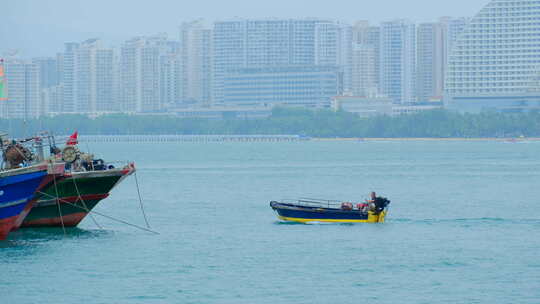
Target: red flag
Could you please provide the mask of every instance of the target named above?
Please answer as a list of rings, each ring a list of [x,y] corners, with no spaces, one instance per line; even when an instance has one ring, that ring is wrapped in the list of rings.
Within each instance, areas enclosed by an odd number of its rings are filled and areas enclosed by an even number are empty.
[[[69,138],[66,143],[66,145],[77,145],[78,143],[77,136],[78,138],[78,131],[75,131]]]

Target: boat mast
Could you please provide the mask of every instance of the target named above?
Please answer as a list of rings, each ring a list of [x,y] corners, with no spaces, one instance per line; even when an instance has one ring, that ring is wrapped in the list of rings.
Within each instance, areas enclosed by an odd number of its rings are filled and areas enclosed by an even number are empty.
[[[9,118],[9,112],[10,112],[8,99],[7,84],[7,79],[5,75],[4,63],[4,59],[0,57],[0,102],[3,102],[2,106],[4,109],[5,113],[5,117],[8,121],[8,126],[9,132],[7,133],[11,134],[12,132],[12,128],[11,121]]]

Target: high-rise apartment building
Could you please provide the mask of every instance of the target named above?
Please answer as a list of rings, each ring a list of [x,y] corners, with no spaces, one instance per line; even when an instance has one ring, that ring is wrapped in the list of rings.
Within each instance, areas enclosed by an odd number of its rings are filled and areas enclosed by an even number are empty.
[[[112,49],[102,49],[101,42],[97,39],[89,39],[79,44],[77,51],[76,66],[76,91],[75,110],[79,113],[92,113],[115,110],[114,89],[114,54]]]
[[[212,30],[207,26],[203,20],[197,20],[190,22],[185,22],[180,27],[180,52],[183,65],[182,78],[182,82],[183,86],[182,91],[182,99],[186,101],[194,102],[202,104],[210,104],[211,100],[212,68]]]
[[[351,25],[342,23],[337,23],[338,32],[337,47],[337,58],[336,63],[342,76],[342,92],[352,92],[352,66],[353,64],[352,59],[353,29]]]
[[[379,88],[381,93],[388,96],[395,102],[399,103],[416,102],[416,25],[410,21],[404,20],[394,20],[396,21],[383,22],[380,27],[380,55]]]
[[[540,30],[538,23],[540,19],[540,12],[538,1],[528,0],[517,1],[501,0],[493,0],[482,9],[471,21],[455,43],[449,61],[447,76],[445,102],[452,108],[467,111],[478,111],[486,109],[516,112],[534,108],[540,110],[540,49],[538,41]]]
[[[59,85],[58,62],[56,58],[48,57],[41,57],[39,58],[32,58],[32,62],[38,65],[40,76],[40,85],[42,88],[46,88]]]
[[[372,96],[377,95],[378,91],[377,81],[378,77],[376,67],[377,58],[376,47],[370,44],[359,44],[353,44],[352,55],[353,53],[352,66],[352,94],[355,96]]]
[[[303,67],[328,66],[338,66],[340,62],[346,60],[340,58],[342,51],[339,46],[341,41],[348,40],[339,36],[342,31],[338,24],[332,21],[319,19],[263,19],[261,20],[240,20],[220,21],[215,23],[213,35],[214,61],[213,89],[215,102],[226,102],[224,93],[227,89],[225,80],[232,73],[237,80],[239,71],[253,71],[250,69],[270,69],[266,73],[272,73],[272,69],[279,68],[280,74],[288,69],[296,73]],[[343,80],[343,69],[337,71],[341,76],[333,78]],[[246,75],[246,79],[248,82],[250,76]],[[283,98],[284,103],[290,102]]]
[[[60,112],[62,102],[60,89],[61,91],[60,81],[59,66],[61,66],[57,58],[47,57],[41,57],[39,58],[33,58],[31,62],[38,66],[40,78],[40,91],[41,106],[43,109],[42,115],[46,115],[52,112]]]
[[[417,30],[417,89],[416,93],[419,101],[427,101],[432,98],[441,97],[443,93],[446,64],[446,51],[447,47],[446,32],[443,24],[435,21],[430,23],[422,23],[418,25]]]
[[[379,53],[380,45],[380,28],[375,26],[370,26],[368,21],[357,21],[353,27],[352,42],[352,46],[351,50],[352,54],[351,68],[352,78],[352,94],[356,96],[373,96],[378,94],[379,90],[379,70],[380,58]]]
[[[417,93],[419,101],[426,101],[432,98],[440,99],[444,93],[445,79],[449,55],[455,42],[467,24],[468,18],[457,18],[443,17],[437,22],[422,23],[418,25],[417,40],[417,58],[416,62],[417,68]]]
[[[59,112],[70,113],[75,113],[77,108],[76,104],[77,92],[77,75],[78,53],[79,43],[66,43],[64,52],[61,55],[61,63],[60,63],[62,90],[62,101]]]
[[[160,74],[159,78],[160,98],[160,103],[165,107],[173,106],[183,99],[184,101],[184,96],[183,92],[184,88],[183,84],[184,80],[183,67],[183,60],[178,52],[172,50],[160,56]]]
[[[168,65],[180,64],[181,60],[175,57],[179,51],[179,47],[178,43],[168,41],[165,34],[146,37],[137,37],[124,42],[121,48],[119,73],[120,83],[119,81],[120,96],[122,111],[127,112],[158,112],[163,110],[170,101],[166,98],[177,98],[173,95],[181,91],[177,88],[163,87],[170,85],[178,85],[176,80],[166,80],[162,77],[174,75],[180,71],[180,67],[172,68]],[[163,96],[164,91],[172,92]],[[164,69],[169,69],[169,72],[165,72]]]
[[[27,119],[36,118],[42,115],[45,110],[41,102],[40,89],[40,77],[38,64],[21,60],[11,59],[4,62],[5,74],[7,86],[8,101],[3,101],[0,108],[2,112],[0,117],[7,118],[18,118]]]
[[[60,113],[62,111],[63,93],[63,88],[62,84],[58,84],[60,85],[53,86],[46,88],[41,88],[41,100],[43,108],[45,109],[43,115],[48,115],[56,113]]]
[[[352,81],[352,28],[350,25],[336,22],[329,22],[327,23],[320,23],[315,25],[315,65],[322,66],[334,66],[338,67],[338,71],[342,74],[342,82],[343,90],[349,92],[351,91]]]
[[[38,65],[40,77],[41,99],[42,106],[44,110],[43,115],[48,115],[52,113],[58,113],[63,111],[63,86],[62,82],[63,58],[63,53],[58,53],[56,57],[45,57],[32,59],[32,62]]]
[[[432,98],[440,99],[443,95],[444,91],[448,57],[455,42],[465,27],[468,21],[468,18],[458,18],[442,17],[438,22],[424,23],[418,25],[417,32],[417,93],[419,101],[426,101]]]
[[[50,109],[66,113],[88,113],[109,112],[118,110],[118,105],[115,98],[115,62],[114,51],[111,49],[103,48],[99,39],[89,39],[80,43],[66,43],[64,53],[60,56],[61,60],[62,97],[63,101],[59,109]]]
[[[444,29],[446,38],[446,63],[448,63],[449,57],[451,53],[455,43],[459,37],[464,31],[467,25],[470,21],[470,18],[465,17],[457,18],[443,17],[438,20],[443,25]]]

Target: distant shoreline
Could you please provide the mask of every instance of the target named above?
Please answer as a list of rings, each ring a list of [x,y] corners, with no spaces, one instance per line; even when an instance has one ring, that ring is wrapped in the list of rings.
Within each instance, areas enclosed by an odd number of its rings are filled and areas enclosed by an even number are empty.
[[[540,141],[540,137],[522,138],[457,138],[427,138],[406,137],[402,138],[312,138],[312,140],[317,141],[491,141],[514,142],[537,141]]]
[[[84,135],[79,137],[82,142],[292,142],[307,141],[330,142],[386,142],[390,141],[397,142],[411,142],[415,141],[434,142],[438,141],[457,142],[485,142],[489,141],[498,142],[521,142],[540,141],[540,137],[522,138],[434,138],[412,137],[390,138],[323,138],[293,135],[168,135],[165,134],[161,135]],[[60,136],[61,139],[66,136]]]
[[[174,117],[165,116],[157,118],[151,115],[132,116],[128,115],[105,115],[94,118],[78,115],[62,115],[40,119],[24,120],[20,119],[12,120],[0,119],[0,130],[9,130],[10,136],[21,137],[47,130],[53,134],[72,134],[76,129],[80,135],[101,134],[116,134],[112,137],[124,137],[118,140],[127,141],[125,137],[143,137],[139,134],[162,134],[153,137],[165,137],[163,141],[189,141],[191,138],[175,138],[180,136],[197,138],[203,141],[220,141],[216,137],[228,137],[222,141],[231,141],[232,136],[237,141],[272,141],[268,137],[273,137],[274,141],[301,141],[313,139],[324,140],[411,141],[492,141],[520,139],[520,135],[540,138],[540,112],[520,113],[504,113],[489,112],[478,114],[463,114],[448,110],[436,110],[407,115],[402,115],[390,117],[378,116],[363,118],[351,113],[326,109],[313,110],[296,108],[274,108],[270,117],[258,119],[217,119]],[[133,141],[162,141],[161,139],[138,138]]]

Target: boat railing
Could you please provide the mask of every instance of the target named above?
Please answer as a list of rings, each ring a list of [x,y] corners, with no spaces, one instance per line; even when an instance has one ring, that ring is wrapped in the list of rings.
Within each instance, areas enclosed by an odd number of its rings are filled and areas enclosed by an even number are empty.
[[[103,170],[117,169],[124,168],[129,166],[134,162],[128,161],[122,161],[118,160],[114,161],[105,161],[101,159],[96,159],[91,165],[93,170],[98,170],[96,171]],[[102,161],[102,162],[101,166],[99,163],[95,164],[93,163],[96,161]]]
[[[117,160],[115,161],[105,161],[105,164],[108,165],[112,165],[117,168],[120,168],[128,166],[133,163],[132,161],[128,161],[124,160],[125,161]]]
[[[95,159],[91,162],[87,162],[83,163],[77,162],[66,164],[66,171],[70,172],[91,171],[104,171],[114,169],[122,169],[130,166],[134,162],[128,161],[105,161],[101,159]]]
[[[299,199],[285,199],[280,202],[288,204],[294,204],[306,206],[310,207],[327,208],[341,208],[343,202],[345,201],[333,200],[322,199],[306,198],[301,198]]]

